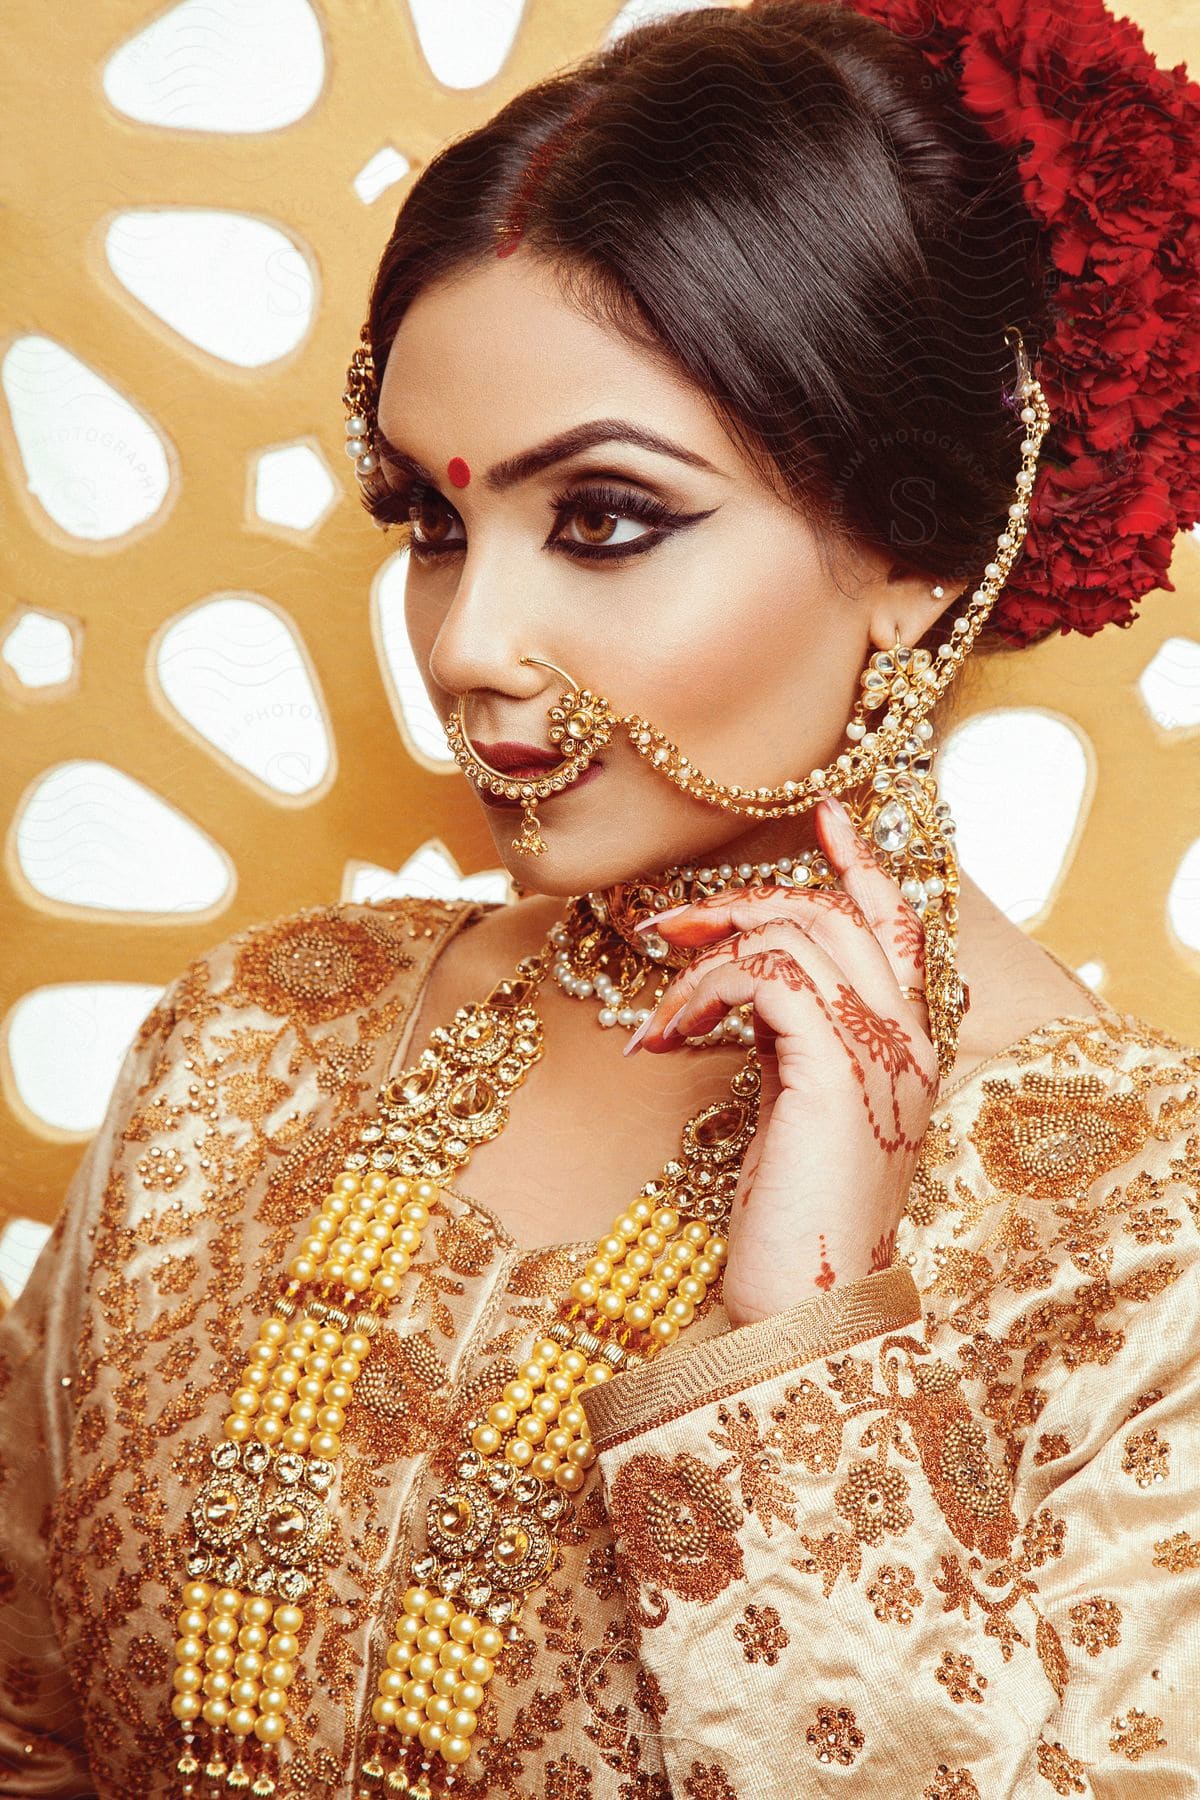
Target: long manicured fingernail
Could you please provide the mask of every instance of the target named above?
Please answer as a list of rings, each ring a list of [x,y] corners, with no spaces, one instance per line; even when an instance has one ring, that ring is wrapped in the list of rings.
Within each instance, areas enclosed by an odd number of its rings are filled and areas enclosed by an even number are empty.
[[[829,817],[834,821],[834,830],[840,843],[848,853],[854,852],[861,842],[849,814],[842,802],[834,795],[825,795],[824,801]]]
[[[653,1013],[639,1025],[623,1049],[623,1055],[628,1056],[638,1047],[641,1041],[650,1029],[653,1018]]]
[[[690,903],[684,903],[655,913],[636,924],[635,930],[643,932],[655,929],[661,922],[668,920],[689,909]]]

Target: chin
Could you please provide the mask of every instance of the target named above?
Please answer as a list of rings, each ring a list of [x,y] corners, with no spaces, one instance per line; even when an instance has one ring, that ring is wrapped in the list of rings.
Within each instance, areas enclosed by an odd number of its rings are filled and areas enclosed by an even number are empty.
[[[667,859],[644,860],[631,865],[625,856],[600,859],[582,850],[572,852],[565,844],[558,847],[548,831],[543,831],[547,850],[539,857],[519,853],[511,849],[511,836],[500,837],[497,846],[498,859],[513,883],[528,893],[560,898],[572,897],[628,880],[651,869],[667,866]]]

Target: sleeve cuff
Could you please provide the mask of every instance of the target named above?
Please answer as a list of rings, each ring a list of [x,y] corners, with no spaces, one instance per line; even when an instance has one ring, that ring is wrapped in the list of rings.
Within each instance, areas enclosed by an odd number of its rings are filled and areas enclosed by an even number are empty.
[[[655,1358],[579,1395],[598,1453],[728,1395],[885,1333],[920,1323],[922,1312],[918,1289],[907,1266],[898,1264],[829,1292],[811,1297],[790,1310],[714,1336],[660,1360]]]

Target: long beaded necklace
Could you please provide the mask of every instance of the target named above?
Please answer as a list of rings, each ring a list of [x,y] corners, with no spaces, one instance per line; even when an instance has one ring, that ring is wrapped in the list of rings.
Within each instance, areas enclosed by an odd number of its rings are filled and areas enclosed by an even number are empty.
[[[543,1054],[543,1027],[532,1002],[558,948],[549,940],[479,1002],[460,1007],[449,1026],[435,1028],[416,1062],[382,1086],[376,1108],[309,1226],[252,1344],[206,1476],[190,1507],[171,1709],[182,1730],[178,1795],[213,1800],[230,1790],[272,1796],[307,1616],[305,1610],[331,1524],[328,1507],[348,1405],[382,1319],[399,1297],[449,1177],[508,1122],[507,1100]],[[740,1168],[756,1124],[761,1075],[752,1047],[724,1098],[686,1120],[678,1152],[615,1220],[499,1400],[468,1422],[452,1479],[431,1499],[373,1701],[371,1736],[355,1800],[385,1793],[421,1800],[452,1792],[457,1767],[467,1761],[495,1666],[530,1591],[544,1584],[559,1560],[558,1538],[596,1458],[578,1393],[653,1355],[677,1338],[718,1281],[726,1253],[724,1232]]]

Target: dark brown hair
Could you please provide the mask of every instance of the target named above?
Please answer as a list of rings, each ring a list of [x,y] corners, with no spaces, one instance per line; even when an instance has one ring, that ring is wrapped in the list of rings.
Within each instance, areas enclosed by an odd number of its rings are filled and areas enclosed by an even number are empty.
[[[936,72],[915,47],[841,4],[772,0],[749,9],[705,7],[636,28],[581,62],[519,93],[485,124],[445,146],[408,192],[372,285],[368,321],[377,372],[381,373],[404,312],[420,290],[497,254],[505,231],[552,264],[571,301],[704,390],[736,444],[836,543],[858,541],[954,586],[980,578],[1013,498],[1022,432],[1014,404],[1016,361],[1004,327],[1019,325],[1032,358],[1047,325],[1038,229],[1022,203],[1014,160],[960,107],[952,70]],[[985,626],[974,653],[1008,647]],[[922,640],[931,650],[946,637],[950,613]]]

